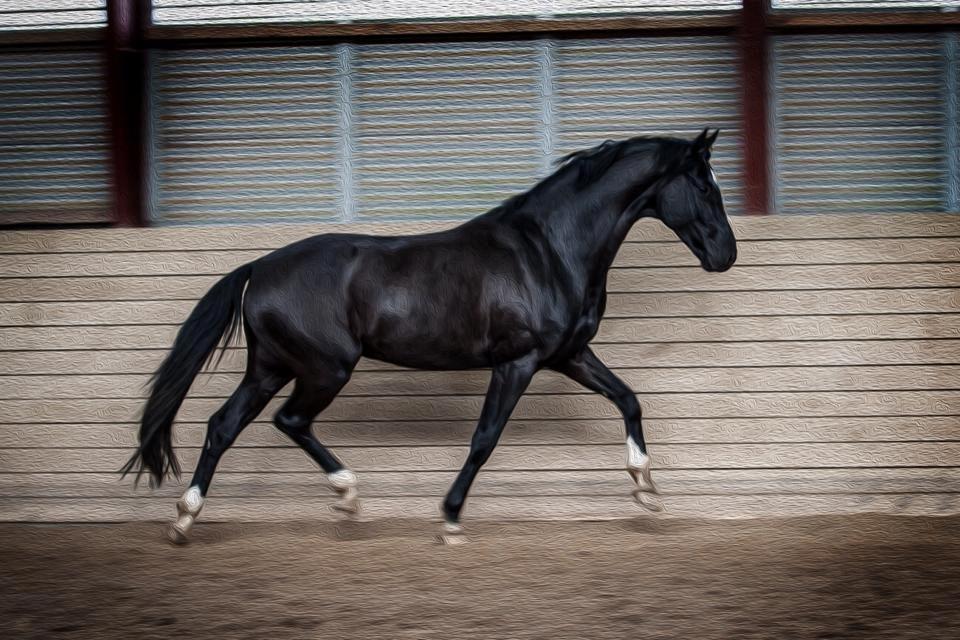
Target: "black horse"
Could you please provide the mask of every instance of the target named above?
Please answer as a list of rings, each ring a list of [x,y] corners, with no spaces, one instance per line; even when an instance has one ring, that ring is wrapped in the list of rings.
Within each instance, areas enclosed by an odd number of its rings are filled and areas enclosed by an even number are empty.
[[[448,535],[460,533],[460,511],[477,472],[491,454],[512,411],[534,374],[543,367],[558,371],[615,402],[626,421],[627,467],[635,482],[634,496],[647,507],[659,509],[641,428],[641,410],[634,393],[598,359],[589,346],[605,310],[607,273],[631,226],[642,216],[656,217],[677,233],[709,272],[730,269],[737,256],[736,244],[708,158],[717,133],[705,130],[694,140],[640,137],[600,145],[562,158],[558,169],[528,191],[475,218],[447,231],[406,237],[325,234],[298,241],[239,268],[220,280],[199,302],[178,333],[172,349],[155,374],[139,431],[139,447],[123,471],[148,469],[158,485],[170,469],[179,474],[171,437],[173,420],[196,375],[212,357],[223,337],[228,344],[243,324],[247,345],[247,367],[239,387],[210,419],[204,447],[189,489],[177,503],[179,516],[169,533],[174,542],[183,542],[201,508],[218,461],[240,433],[288,381],[295,380],[293,392],[274,418],[275,425],[318,462],[341,497],[340,509],[356,510],[356,478],[311,432],[311,422],[340,392],[361,356],[413,368],[440,370],[492,368],[492,376],[468,457],[442,505]]]

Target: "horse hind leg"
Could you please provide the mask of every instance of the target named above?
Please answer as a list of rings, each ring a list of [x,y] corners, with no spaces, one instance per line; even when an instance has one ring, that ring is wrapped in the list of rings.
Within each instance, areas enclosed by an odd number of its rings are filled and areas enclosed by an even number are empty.
[[[356,474],[348,468],[316,438],[311,429],[314,418],[330,404],[348,380],[350,375],[349,371],[343,370],[314,377],[301,377],[297,379],[293,393],[273,418],[275,426],[308,454],[326,473],[329,484],[340,495],[340,500],[332,506],[333,509],[350,514],[356,513],[359,509]]]
[[[259,375],[248,372],[238,387],[220,409],[210,418],[203,448],[189,487],[176,504],[178,516],[168,529],[167,536],[175,544],[187,543],[189,534],[202,508],[218,462],[240,433],[259,413],[286,382],[285,378],[269,375]]]

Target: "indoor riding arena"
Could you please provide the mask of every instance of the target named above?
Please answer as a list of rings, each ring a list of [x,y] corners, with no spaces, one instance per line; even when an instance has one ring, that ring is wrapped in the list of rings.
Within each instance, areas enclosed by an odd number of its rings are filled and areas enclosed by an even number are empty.
[[[721,639],[725,638],[960,638],[960,86],[960,5],[955,1],[681,0],[395,1],[250,0],[0,0],[0,592],[0,638]],[[171,441],[184,472],[158,486],[119,472],[135,453],[152,379],[199,300],[228,274],[291,242],[326,233],[408,236],[446,231],[499,206],[521,208],[535,188],[602,155],[607,140],[670,136],[694,151],[708,130],[720,133],[701,155],[710,180],[684,182],[698,202],[722,203],[736,238],[736,264],[710,271],[699,254],[651,199],[607,266],[605,310],[589,349],[633,394],[599,393],[546,366],[532,377],[471,488],[459,522],[440,507],[474,457],[502,366],[430,371],[363,356],[337,397],[313,421],[312,432],[345,466],[322,469],[274,423],[295,385],[283,386],[224,453],[205,497],[190,481],[217,441],[212,426],[249,365],[243,331],[197,376],[176,415]],[[663,510],[644,508],[640,459],[650,462]],[[642,410],[642,447],[628,437],[634,395]],[[343,510],[348,471],[360,510]],[[332,301],[308,293],[303,304],[321,310]]]

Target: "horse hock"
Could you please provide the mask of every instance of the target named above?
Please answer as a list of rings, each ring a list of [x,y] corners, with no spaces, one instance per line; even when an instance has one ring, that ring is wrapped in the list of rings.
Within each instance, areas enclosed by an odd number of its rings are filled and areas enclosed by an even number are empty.
[[[659,491],[652,479],[651,472],[651,457],[641,450],[639,446],[632,438],[628,437],[627,442],[627,470],[633,479],[636,486],[632,493],[635,500],[639,505],[653,512],[659,512],[664,510],[663,502],[659,496]]]
[[[340,500],[332,505],[333,509],[349,514],[353,514],[359,512],[359,507],[357,485],[357,477],[355,473],[348,469],[341,469],[327,475],[328,481],[333,488],[340,496]]]
[[[168,538],[175,544],[185,544],[188,540],[189,533],[204,504],[204,498],[199,487],[193,486],[186,491],[176,503],[178,518],[169,528],[167,532]]]

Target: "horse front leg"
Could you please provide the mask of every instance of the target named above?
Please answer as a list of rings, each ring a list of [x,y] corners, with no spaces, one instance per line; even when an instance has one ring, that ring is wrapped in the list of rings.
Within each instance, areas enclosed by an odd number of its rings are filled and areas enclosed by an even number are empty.
[[[633,495],[638,504],[652,511],[663,511],[663,504],[651,475],[651,459],[647,452],[642,430],[641,408],[633,391],[601,362],[589,347],[585,347],[579,354],[554,368],[587,388],[600,394],[614,402],[623,416],[626,428],[627,470],[635,484]]]
[[[470,487],[480,469],[492,453],[510,415],[537,369],[537,360],[531,356],[494,367],[478,425],[472,439],[470,452],[462,468],[447,494],[442,506],[445,521],[440,541],[447,544],[455,544],[466,540],[461,536],[463,531],[460,521],[460,514]]]

